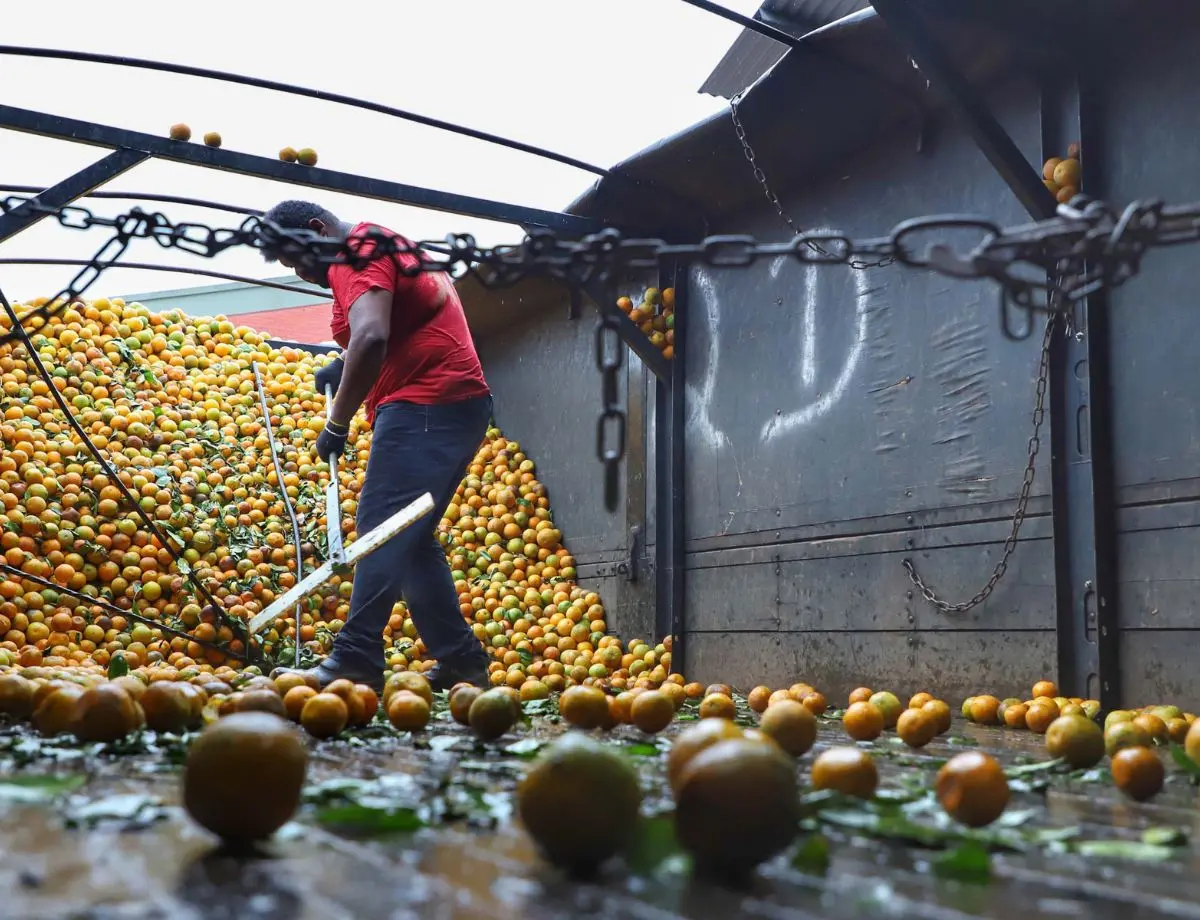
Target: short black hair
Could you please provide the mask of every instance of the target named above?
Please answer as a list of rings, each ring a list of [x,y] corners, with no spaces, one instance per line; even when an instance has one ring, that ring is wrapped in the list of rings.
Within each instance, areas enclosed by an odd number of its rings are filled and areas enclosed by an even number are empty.
[[[280,202],[262,215],[262,219],[269,221],[284,229],[308,229],[309,222],[317,218],[328,225],[336,226],[341,222],[332,212],[318,204],[309,201],[292,199]],[[261,250],[265,261],[271,264],[278,260],[276,255],[264,246]]]

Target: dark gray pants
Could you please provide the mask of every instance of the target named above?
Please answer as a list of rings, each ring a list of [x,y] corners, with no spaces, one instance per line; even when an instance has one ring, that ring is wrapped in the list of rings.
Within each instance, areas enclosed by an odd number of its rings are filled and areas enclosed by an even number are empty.
[[[382,635],[396,602],[403,599],[431,657],[448,664],[475,661],[487,662],[486,653],[460,612],[458,597],[443,548],[435,536],[436,526],[462,480],[485,435],[493,409],[490,395],[442,405],[386,404],[377,410],[365,480],[359,497],[356,527],[359,538],[427,491],[433,498],[436,507],[430,515],[408,528],[356,564],[348,620],[334,642],[333,654],[339,662],[384,670]]]

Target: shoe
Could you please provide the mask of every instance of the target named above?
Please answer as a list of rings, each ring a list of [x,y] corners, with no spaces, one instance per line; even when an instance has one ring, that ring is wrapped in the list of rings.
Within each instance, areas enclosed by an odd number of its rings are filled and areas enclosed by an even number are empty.
[[[322,688],[338,679],[346,679],[354,683],[362,683],[372,688],[377,693],[382,693],[384,685],[384,678],[382,669],[346,666],[329,655],[315,667],[307,669],[279,668],[272,672],[272,678],[282,674],[296,674],[306,678],[315,677]]]
[[[469,683],[486,690],[490,685],[486,661],[476,659],[464,662],[438,662],[424,673],[434,691],[444,691],[461,682]]]

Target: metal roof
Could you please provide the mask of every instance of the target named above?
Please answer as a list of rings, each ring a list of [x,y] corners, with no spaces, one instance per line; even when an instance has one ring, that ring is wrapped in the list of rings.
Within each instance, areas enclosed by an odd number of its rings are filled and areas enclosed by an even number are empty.
[[[787,51],[787,46],[746,27],[734,42],[700,88],[699,93],[730,99],[751,85],[779,61]],[[870,6],[868,0],[765,0],[753,18],[798,38],[816,29]]]

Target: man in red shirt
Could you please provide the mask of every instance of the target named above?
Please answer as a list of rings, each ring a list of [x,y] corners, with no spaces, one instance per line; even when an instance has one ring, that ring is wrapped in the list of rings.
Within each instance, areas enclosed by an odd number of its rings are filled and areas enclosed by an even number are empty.
[[[409,277],[399,268],[419,265],[417,257],[409,254],[373,259],[360,269],[346,264],[329,265],[272,251],[263,244],[264,257],[295,271],[303,280],[331,289],[333,297],[332,333],[344,354],[316,373],[316,390],[323,395],[327,382],[336,393],[315,447],[322,461],[343,453],[352,418],[361,405],[373,432],[366,475],[358,501],[356,532],[362,536],[427,491],[439,512],[448,505],[484,437],[492,415],[492,401],[457,292],[445,271],[421,272]],[[380,688],[385,668],[382,635],[395,604],[403,598],[427,650],[438,662],[426,674],[435,690],[443,690],[462,680],[486,687],[488,655],[464,619],[444,552],[434,533],[436,515],[406,529],[356,564],[349,616],[330,653],[313,671],[323,686],[340,677]],[[409,245],[403,236],[371,223],[348,224],[317,204],[289,199],[273,207],[263,218],[285,229],[306,229],[331,238],[347,239],[358,255],[369,256],[375,244],[363,234],[373,228]]]

